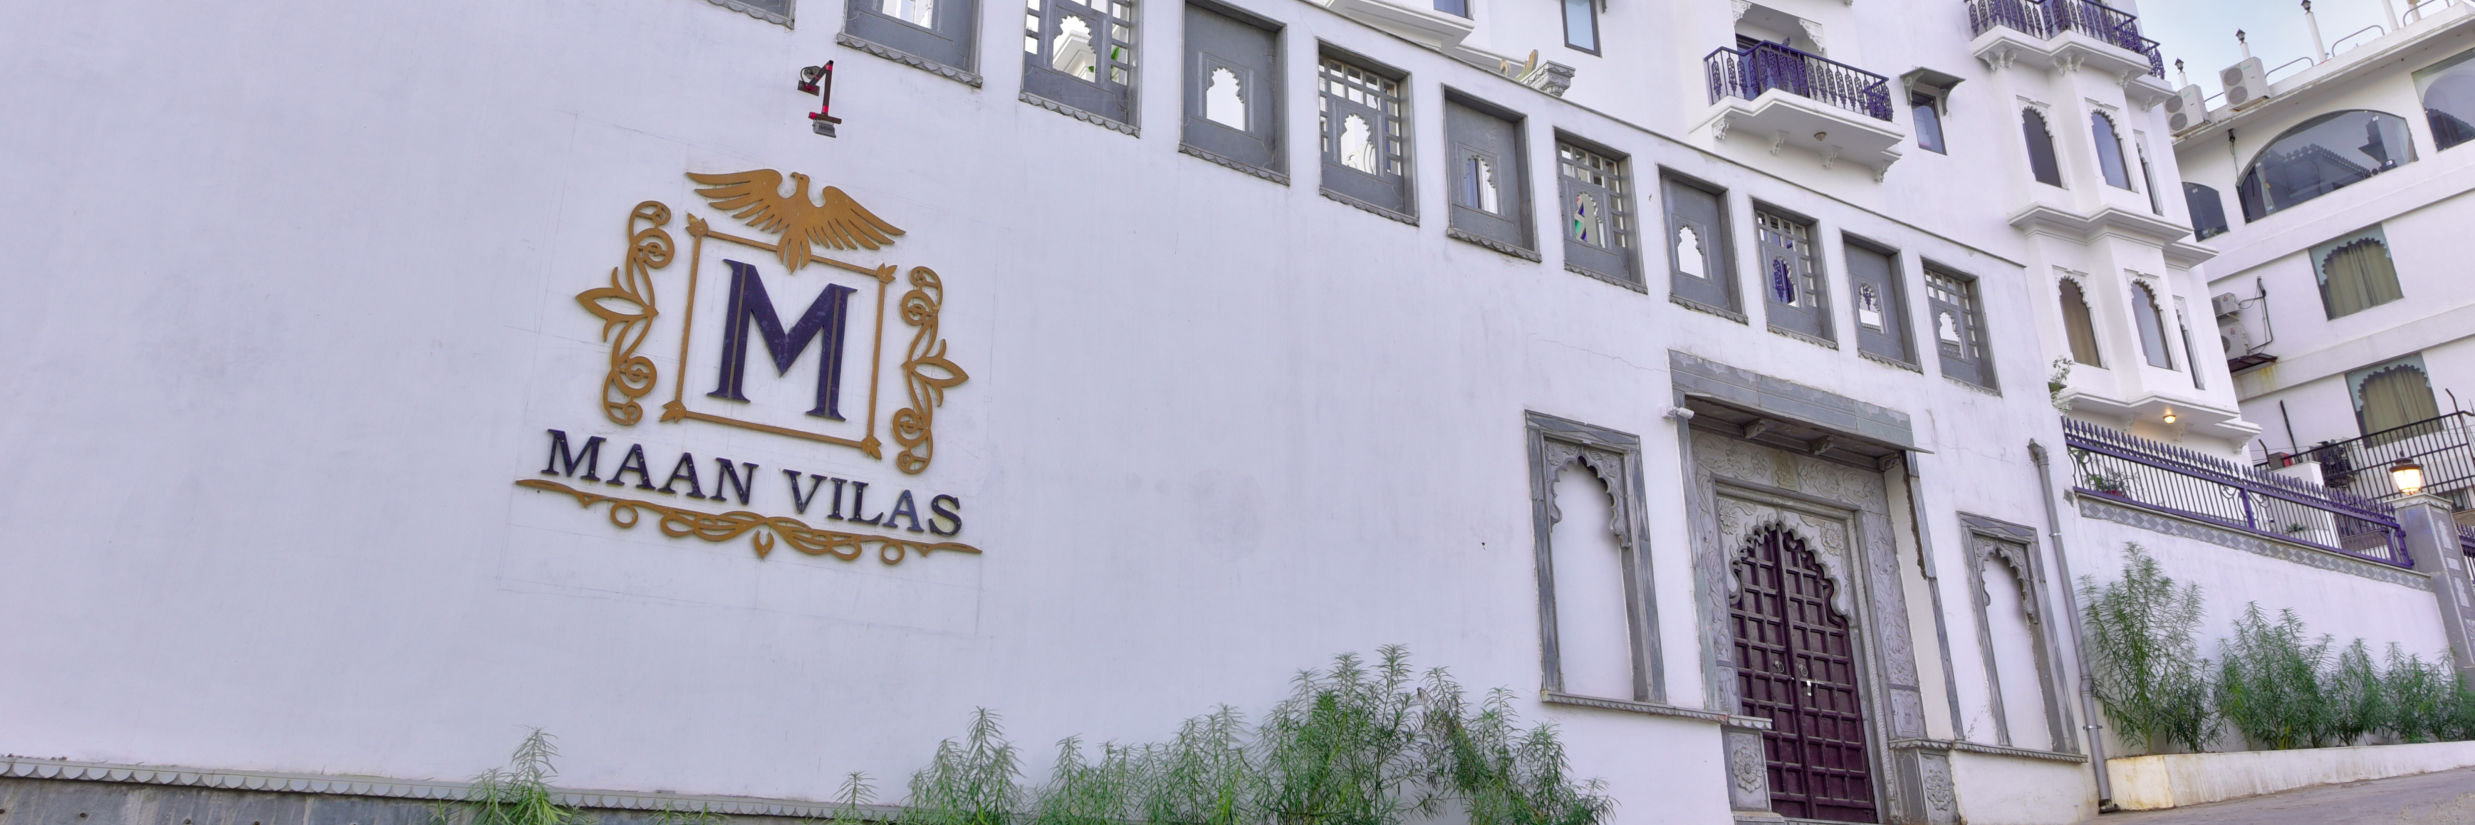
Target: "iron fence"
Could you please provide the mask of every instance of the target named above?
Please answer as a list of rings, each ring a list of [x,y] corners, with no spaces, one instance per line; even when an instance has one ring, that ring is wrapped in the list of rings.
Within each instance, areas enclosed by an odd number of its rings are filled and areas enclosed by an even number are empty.
[[[1888,78],[1780,44],[1763,42],[1736,49],[1720,48],[1706,56],[1705,65],[1712,104],[1731,97],[1753,100],[1765,91],[1776,89],[1885,121],[1893,119]]]
[[[2475,487],[2475,413],[2455,412],[2352,439],[2318,445],[2305,453],[2320,463],[2325,484],[2376,501],[2392,501],[2406,496],[2397,489],[2387,468],[2400,459],[2411,459],[2423,468],[2423,493],[2458,499]]]
[[[2066,444],[2075,466],[2074,488],[2084,494],[2103,496],[2147,508],[2401,568],[2413,567],[2394,510],[2386,504],[2341,490],[2283,476],[2077,420],[2065,419]]]
[[[2048,39],[2067,31],[2076,31],[2106,43],[2146,57],[2153,77],[2164,78],[2165,65],[2157,42],[2141,35],[2137,15],[2090,0],[1967,0],[1972,35],[1980,35],[1997,26],[2007,27],[2040,39]]]

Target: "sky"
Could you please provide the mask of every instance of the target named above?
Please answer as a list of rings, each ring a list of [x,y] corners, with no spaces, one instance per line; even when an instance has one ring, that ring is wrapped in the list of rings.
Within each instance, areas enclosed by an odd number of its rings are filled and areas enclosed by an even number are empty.
[[[2302,69],[2303,65],[2277,70],[2281,63],[2313,55],[2312,41],[2300,0],[2138,0],[2143,35],[2160,42],[2170,84],[2178,88],[2185,82],[2173,65],[2178,58],[2185,61],[2189,79],[2212,95],[2221,90],[2217,72],[2240,60],[2244,54],[2234,34],[2239,28],[2247,33],[2251,54],[2262,59],[2274,82]],[[2326,46],[2338,46],[2349,34],[2373,25],[2388,29],[2382,0],[2316,0],[2311,4]],[[2350,49],[2380,34],[2373,32],[2356,35],[2344,45]],[[2389,0],[2401,15],[2418,0]],[[2436,10],[2441,0],[2420,0]]]

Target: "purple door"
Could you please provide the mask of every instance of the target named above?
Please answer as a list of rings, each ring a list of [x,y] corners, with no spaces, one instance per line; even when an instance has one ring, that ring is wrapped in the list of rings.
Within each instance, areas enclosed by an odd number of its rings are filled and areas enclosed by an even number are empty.
[[[1764,734],[1772,809],[1783,816],[1865,823],[1878,822],[1870,775],[1864,719],[1847,619],[1831,607],[1833,587],[1801,537],[1773,525],[1732,565],[1740,587],[1731,609],[1743,714],[1771,720],[1773,728]]]

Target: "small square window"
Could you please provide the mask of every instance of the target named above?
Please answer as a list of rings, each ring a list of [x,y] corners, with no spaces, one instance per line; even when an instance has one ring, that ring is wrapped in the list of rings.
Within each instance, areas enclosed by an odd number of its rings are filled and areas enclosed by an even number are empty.
[[[1557,222],[1562,226],[1566,264],[1569,269],[1638,288],[1641,284],[1632,205],[1632,184],[1626,159],[1565,139],[1557,142],[1560,215]]]
[[[1595,55],[1600,53],[1596,0],[1562,0],[1565,42],[1568,47]]]
[[[1530,260],[1537,260],[1528,208],[1525,151],[1520,121],[1478,102],[1448,94],[1445,109],[1445,130],[1453,161],[1448,171],[1453,192],[1448,235]]]
[[[1282,74],[1279,68],[1277,27],[1270,23],[1240,12],[1189,4],[1185,11],[1185,97],[1181,152],[1283,184],[1287,183],[1281,124]]]
[[[1318,63],[1318,81],[1321,153],[1323,160],[1323,191],[1327,196],[1414,225],[1415,221],[1404,120],[1406,113],[1401,76],[1326,54]]]
[[[837,42],[977,87],[983,82],[976,72],[975,45],[977,12],[976,0],[847,0],[845,30]]]

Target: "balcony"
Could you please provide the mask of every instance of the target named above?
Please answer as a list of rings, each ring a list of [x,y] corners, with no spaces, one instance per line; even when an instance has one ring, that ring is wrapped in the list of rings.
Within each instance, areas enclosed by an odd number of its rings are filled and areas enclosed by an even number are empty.
[[[1890,83],[1886,77],[1776,43],[1761,43],[1737,49],[1719,48],[1704,58],[1713,113],[1703,122],[1720,141],[1741,132],[1769,142],[1772,154],[1792,145],[1817,153],[1827,168],[1843,157],[1873,169],[1878,179],[1899,156],[1907,135],[1893,123]]]
[[[1995,69],[2023,62],[2041,68],[2090,68],[2118,78],[2139,105],[2153,105],[2172,93],[2164,83],[2165,67],[2157,42],[2141,35],[2136,15],[2089,0],[1966,0],[1973,35],[1972,54]]]
[[[2305,452],[2304,457],[2318,461],[2325,485],[2368,499],[2386,502],[2403,498],[2386,469],[2401,458],[2409,458],[2423,467],[2424,485],[2421,492],[2451,500],[2455,509],[2464,511],[2475,505],[2475,413],[2455,412],[2348,440],[2321,444]]]

